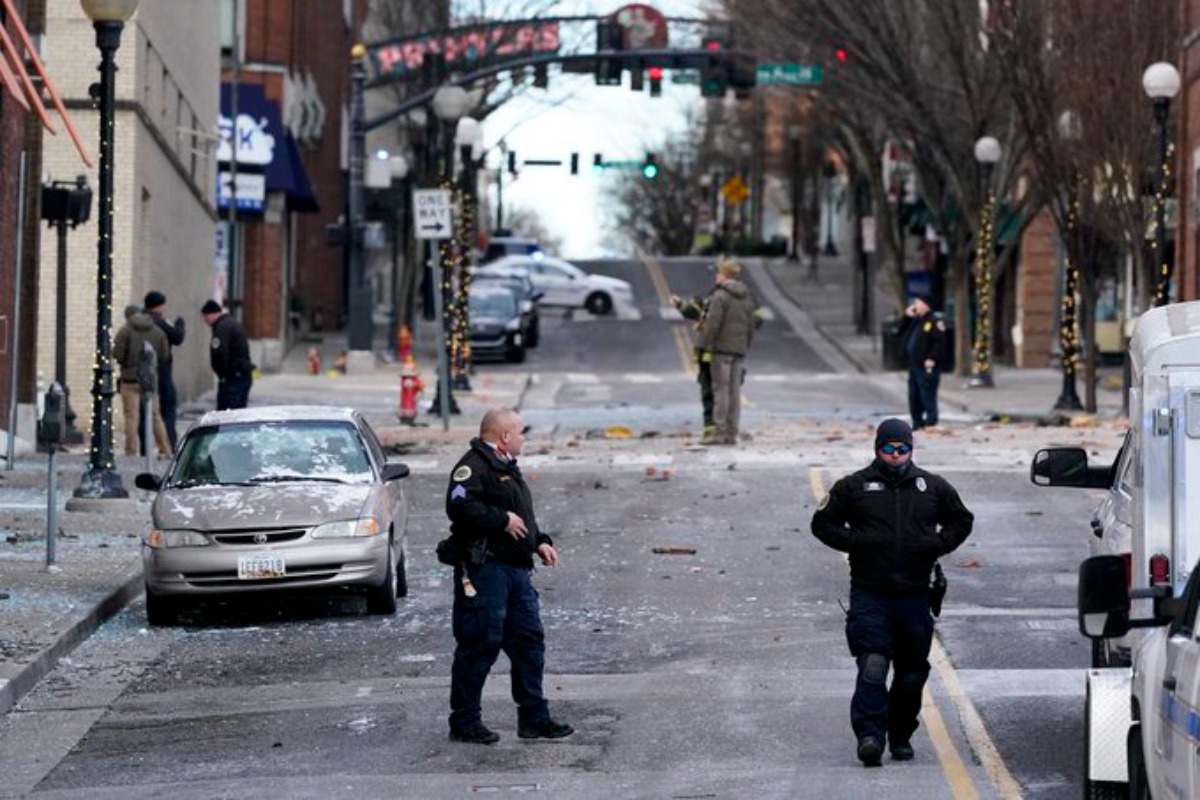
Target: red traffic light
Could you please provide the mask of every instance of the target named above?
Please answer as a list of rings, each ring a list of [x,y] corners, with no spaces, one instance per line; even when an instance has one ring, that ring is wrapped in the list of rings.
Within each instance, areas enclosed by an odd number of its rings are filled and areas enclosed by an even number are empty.
[[[706,39],[703,44],[704,49],[711,51],[718,51],[723,49],[723,43],[717,39]]]
[[[839,47],[835,49],[834,53],[836,61],[840,63],[846,63],[848,60],[848,52],[845,48]]]
[[[651,81],[661,80],[663,76],[663,67],[653,66],[647,70],[647,75]]]

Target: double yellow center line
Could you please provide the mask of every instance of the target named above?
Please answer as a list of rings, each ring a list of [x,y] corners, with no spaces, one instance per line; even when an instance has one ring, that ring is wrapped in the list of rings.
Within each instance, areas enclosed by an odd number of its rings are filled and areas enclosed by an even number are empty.
[[[668,307],[672,305],[670,299],[672,294],[665,276],[657,259],[650,255],[644,255],[642,259],[661,306]],[[687,330],[688,326],[672,325],[671,329],[681,360],[685,372],[694,375],[696,371],[694,355],[694,344]]]

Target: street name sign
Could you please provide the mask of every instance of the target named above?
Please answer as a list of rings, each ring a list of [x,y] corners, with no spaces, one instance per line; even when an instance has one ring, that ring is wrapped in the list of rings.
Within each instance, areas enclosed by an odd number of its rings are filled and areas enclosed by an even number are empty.
[[[819,85],[823,80],[823,67],[819,65],[807,65],[795,63],[779,63],[777,64],[759,64],[756,69],[756,80],[759,85],[774,84],[797,85]]]
[[[414,189],[412,198],[413,202],[415,234],[418,239],[449,239],[453,237],[453,218],[451,194],[450,190],[438,189]]]

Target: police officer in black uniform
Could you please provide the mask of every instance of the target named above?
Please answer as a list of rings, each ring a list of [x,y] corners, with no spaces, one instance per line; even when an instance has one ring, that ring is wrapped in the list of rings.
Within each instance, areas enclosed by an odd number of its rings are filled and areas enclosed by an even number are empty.
[[[913,429],[935,426],[938,421],[938,388],[947,350],[946,328],[942,313],[933,311],[931,296],[920,294],[904,312],[909,319],[904,339],[905,353],[909,367],[908,400]]]
[[[210,366],[218,378],[217,401],[217,410],[246,408],[253,380],[253,364],[250,357],[248,341],[244,328],[238,321],[224,311],[218,302],[210,298],[201,309],[204,320],[212,329],[212,338],[210,344]]]
[[[485,413],[479,434],[453,469],[446,496],[446,510],[451,523],[451,541],[457,544],[463,560],[455,567],[453,625],[456,647],[452,669],[450,740],[491,745],[500,738],[481,721],[481,695],[486,678],[501,649],[511,662],[512,695],[518,706],[518,736],[525,739],[558,739],[574,733],[571,726],[552,720],[542,688],[545,647],[537,593],[530,582],[536,554],[547,567],[559,563],[552,539],[538,529],[531,494],[516,463],[524,441],[524,425],[517,411],[498,407]]]
[[[819,505],[811,524],[813,534],[826,545],[849,555],[851,588],[846,633],[850,651],[857,661],[858,674],[851,706],[851,725],[858,740],[857,757],[867,766],[880,766],[884,745],[888,742],[893,760],[908,760],[915,757],[910,738],[917,728],[923,688],[930,670],[928,658],[935,626],[930,604],[930,574],[937,559],[959,547],[971,533],[974,518],[948,480],[917,467],[912,460],[912,429],[903,419],[887,419],[877,427],[874,460],[868,467],[838,480]],[[890,690],[887,684],[889,667],[894,671]]]

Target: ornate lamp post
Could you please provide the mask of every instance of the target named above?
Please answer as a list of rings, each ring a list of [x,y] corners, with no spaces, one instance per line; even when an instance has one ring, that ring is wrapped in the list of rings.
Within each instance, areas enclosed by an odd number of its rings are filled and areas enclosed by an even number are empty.
[[[1158,261],[1157,276],[1153,306],[1166,305],[1170,300],[1170,289],[1173,267],[1173,259],[1168,259],[1166,251],[1166,200],[1172,179],[1170,167],[1171,150],[1168,134],[1168,119],[1171,99],[1179,92],[1181,83],[1179,74],[1175,66],[1166,62],[1158,62],[1147,67],[1143,74],[1142,81],[1145,92],[1153,100],[1154,114],[1158,126],[1159,146],[1155,193],[1155,256]]]
[[[82,9],[92,21],[96,34],[96,45],[101,54],[100,81],[89,88],[90,95],[98,102],[99,118],[98,241],[96,356],[92,391],[93,399],[92,430],[88,466],[73,497],[90,500],[127,498],[128,494],[114,465],[112,418],[112,400],[114,393],[112,358],[112,303],[113,167],[116,54],[125,22],[137,8],[139,0],[80,0]]]
[[[406,220],[407,188],[404,181],[409,171],[409,164],[405,156],[396,154],[388,157],[388,165],[391,182],[392,206],[390,210],[391,226],[391,275],[390,279],[391,299],[390,328],[389,332],[391,346],[396,349],[401,326],[400,299],[400,264],[402,256],[407,260],[407,225]]]
[[[436,394],[430,411],[440,413],[446,426],[450,413],[460,413],[452,395],[448,346],[453,320],[453,241],[443,240],[440,246],[439,269],[435,271],[435,278],[440,275],[440,286],[434,286],[434,297],[439,326],[439,368]],[[442,142],[440,149],[442,164],[440,179],[444,188],[452,188],[454,165],[453,132],[455,123],[466,114],[472,103],[471,95],[460,86],[444,85],[435,92],[432,103],[434,113],[442,124],[440,134]]]
[[[1061,393],[1052,408],[1059,410],[1081,410],[1083,406],[1077,393],[1077,383],[1076,379],[1079,356],[1079,343],[1076,299],[1079,281],[1079,258],[1078,235],[1079,213],[1079,172],[1077,166],[1072,165],[1064,236],[1063,283],[1060,308],[1059,333],[1060,354],[1063,383]],[[1072,111],[1066,111],[1059,117],[1057,125],[1059,137],[1069,149],[1074,149],[1076,143],[1082,136],[1081,124],[1078,115]]]
[[[460,211],[456,225],[458,291],[454,319],[455,360],[453,388],[471,392],[469,377],[471,367],[469,307],[468,299],[471,280],[471,253],[476,234],[477,186],[476,165],[482,154],[482,127],[478,120],[464,116],[457,121],[455,139],[462,167],[460,187]]]
[[[995,164],[1001,158],[1001,148],[997,138],[985,136],[978,139],[974,146],[974,155],[981,168],[985,200],[981,209],[975,257],[974,270],[976,305],[976,321],[972,373],[968,386],[972,388],[992,388],[994,384],[991,368],[991,262],[994,234],[995,193],[992,184],[992,176]]]

